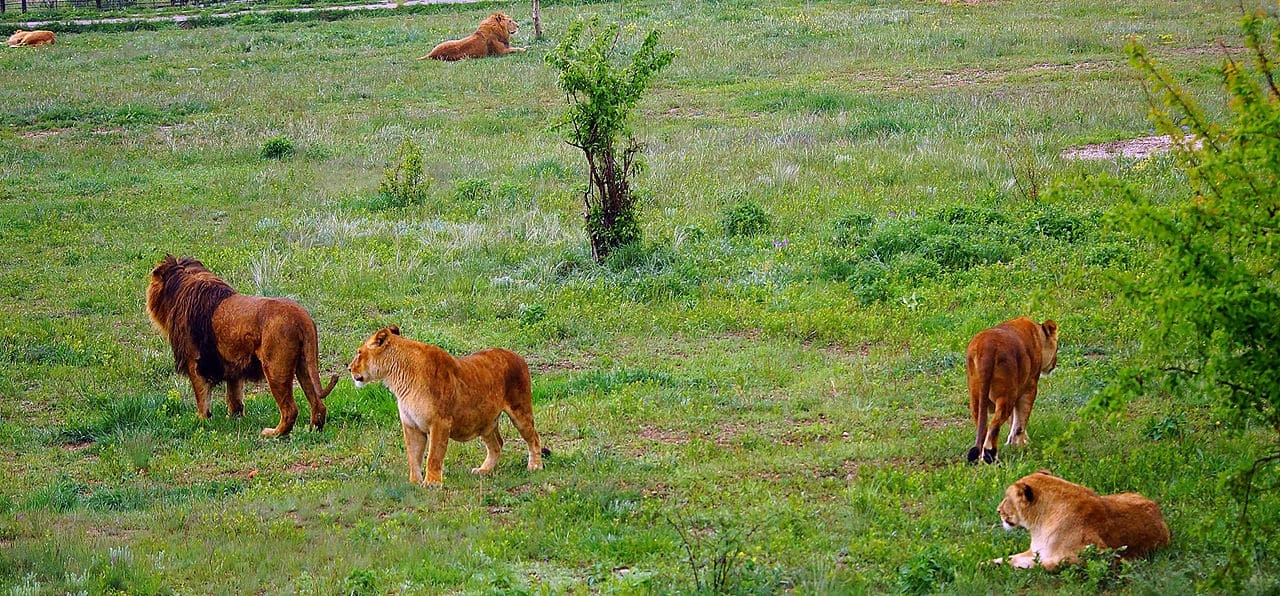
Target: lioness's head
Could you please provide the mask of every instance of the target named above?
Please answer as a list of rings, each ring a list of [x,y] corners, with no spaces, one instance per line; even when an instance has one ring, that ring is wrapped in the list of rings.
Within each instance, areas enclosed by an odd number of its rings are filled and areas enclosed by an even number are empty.
[[[380,366],[381,358],[378,358],[386,348],[389,340],[392,336],[400,336],[400,331],[398,326],[393,325],[375,332],[358,348],[355,356],[349,367],[350,374],[356,387],[360,389],[365,383],[375,382],[385,377],[386,373]]]
[[[19,44],[29,31],[18,29],[9,37],[6,43],[7,45],[12,46]]]
[[[1045,470],[1041,470],[1022,478],[1006,489],[1005,497],[997,507],[997,511],[1001,519],[1004,529],[1011,530],[1018,527],[1030,528],[1030,524],[1035,522],[1033,509],[1042,496],[1034,485],[1041,475],[1052,478],[1051,474]]]
[[[491,15],[482,22],[481,29],[490,28],[490,27],[499,31],[506,31],[506,38],[518,32],[519,28],[518,23],[510,17],[504,13],[498,12]]]
[[[1044,335],[1042,343],[1042,357],[1041,376],[1048,376],[1056,367],[1057,363],[1058,341],[1058,325],[1053,320],[1049,319],[1040,326]]]

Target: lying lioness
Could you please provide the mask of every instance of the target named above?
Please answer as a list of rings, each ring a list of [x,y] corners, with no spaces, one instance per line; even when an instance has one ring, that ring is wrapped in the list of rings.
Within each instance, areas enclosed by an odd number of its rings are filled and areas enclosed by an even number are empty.
[[[486,446],[486,458],[480,467],[471,470],[476,474],[486,474],[495,469],[503,444],[498,425],[499,415],[505,412],[528,445],[528,470],[542,469],[542,456],[550,453],[541,444],[533,423],[530,374],[526,363],[520,356],[508,350],[489,349],[458,359],[437,347],[401,337],[399,327],[392,326],[377,331],[358,349],[349,369],[356,387],[382,380],[396,397],[408,460],[410,482],[435,486],[442,483],[442,466],[449,439],[464,442],[479,436]],[[422,473],[423,450],[428,448],[425,480]]]
[[[8,39],[6,43],[7,47],[35,46],[55,43],[55,33],[48,30],[42,30],[26,31],[19,29],[14,32]]]
[[[1088,546],[1122,550],[1121,557],[1128,559],[1146,556],[1151,550],[1170,544],[1170,533],[1156,503],[1136,493],[1126,493],[1102,496],[1087,488],[1054,476],[1045,471],[1040,471],[1022,478],[1006,489],[1006,496],[997,509],[1005,530],[1022,527],[1030,531],[1031,545],[1027,551],[992,560],[996,564],[1006,563],[1019,568],[1029,568],[1039,564],[1051,572],[1063,564],[1079,562],[1078,554]]]

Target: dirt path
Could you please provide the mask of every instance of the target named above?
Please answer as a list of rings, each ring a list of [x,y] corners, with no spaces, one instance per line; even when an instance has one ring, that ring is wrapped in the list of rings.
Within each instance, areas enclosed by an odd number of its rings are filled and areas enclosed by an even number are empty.
[[[362,10],[395,9],[401,6],[474,3],[480,0],[405,0],[401,2],[389,2],[373,4],[266,9],[251,9],[206,15],[215,18],[228,18],[251,14],[294,13],[306,13],[320,11],[355,11]],[[170,21],[178,23],[198,18],[204,15],[192,14],[171,15],[148,17],[135,16],[93,19],[78,19],[66,21],[47,20],[43,21],[30,21],[16,24],[21,28],[35,28],[55,23],[79,25],[110,24],[141,22],[161,22]]]

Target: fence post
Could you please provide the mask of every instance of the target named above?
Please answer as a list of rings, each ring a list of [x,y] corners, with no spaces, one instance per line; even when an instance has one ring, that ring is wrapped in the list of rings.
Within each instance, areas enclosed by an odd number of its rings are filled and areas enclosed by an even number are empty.
[[[21,12],[26,13],[27,11],[27,0],[21,0]]]

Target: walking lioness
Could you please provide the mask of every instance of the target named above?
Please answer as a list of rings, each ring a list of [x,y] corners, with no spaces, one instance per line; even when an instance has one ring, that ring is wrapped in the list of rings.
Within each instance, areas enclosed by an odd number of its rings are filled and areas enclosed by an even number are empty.
[[[971,413],[976,429],[976,442],[968,453],[968,461],[974,462],[980,457],[984,462],[991,463],[996,459],[998,437],[1002,425],[1012,416],[1012,422],[1007,444],[1026,445],[1026,424],[1037,394],[1039,377],[1050,373],[1057,365],[1058,325],[1051,319],[1039,324],[1026,317],[1019,317],[978,333],[967,346],[965,363]],[[994,409],[994,416],[988,426],[988,415]]]
[[[465,442],[479,436],[486,446],[486,459],[471,473],[482,474],[491,472],[496,466],[503,444],[498,425],[499,415],[505,412],[528,445],[528,470],[542,469],[542,456],[550,453],[542,447],[533,422],[530,374],[524,359],[509,350],[489,349],[457,359],[438,347],[404,338],[396,325],[376,331],[360,346],[348,369],[357,387],[381,380],[396,397],[407,455],[410,482],[424,485],[442,484],[443,459],[450,439]],[[426,453],[426,474],[424,479],[422,468],[424,449]]]

